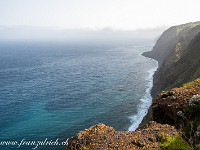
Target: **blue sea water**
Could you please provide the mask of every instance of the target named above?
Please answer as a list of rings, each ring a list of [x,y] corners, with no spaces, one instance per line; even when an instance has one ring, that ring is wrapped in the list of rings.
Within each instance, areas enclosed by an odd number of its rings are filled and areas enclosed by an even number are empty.
[[[19,149],[26,150],[36,147],[32,145],[23,145],[17,148],[17,145],[3,145],[2,141],[16,141],[20,143],[23,138],[26,141],[43,141],[46,139],[55,141],[57,139],[61,142],[74,135],[82,130],[98,123],[103,123],[121,131],[135,130],[143,117],[146,113],[151,101],[150,91],[152,84],[152,77],[153,73],[157,67],[157,63],[153,60],[140,55],[143,51],[148,51],[152,49],[152,45],[132,46],[89,45],[85,45],[57,43],[1,43],[0,46],[0,136],[0,149]],[[65,146],[54,146],[38,146],[38,149],[65,149]]]

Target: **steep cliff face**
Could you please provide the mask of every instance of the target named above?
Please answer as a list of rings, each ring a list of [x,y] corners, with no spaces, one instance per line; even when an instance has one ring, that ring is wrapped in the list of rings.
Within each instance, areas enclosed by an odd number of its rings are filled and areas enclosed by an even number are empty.
[[[200,77],[200,34],[198,34],[190,43],[188,46],[182,54],[178,61],[174,62],[171,66],[167,67],[164,65],[161,67],[155,75],[155,77],[154,82],[155,86],[152,92],[156,94],[158,92],[156,91],[157,89],[159,93],[162,90],[166,89],[170,89],[174,87],[179,87],[183,85],[183,83],[186,83],[191,81],[199,77]],[[166,62],[168,61],[166,60],[165,60]]]
[[[156,59],[159,63],[159,66],[161,66],[164,61],[168,56],[169,54],[174,57],[178,59],[187,46],[193,38],[197,35],[200,30],[200,22],[196,22],[192,23],[189,23],[181,25],[171,27],[165,31],[163,33],[157,41],[152,51],[147,52],[143,53],[144,56],[149,57]],[[173,61],[176,61],[176,59],[174,60],[173,58]],[[171,54],[169,53],[174,52]]]
[[[194,95],[200,94],[200,79],[199,79],[194,80],[194,81],[184,85],[183,87],[178,88],[174,88],[168,91],[165,91],[158,95],[154,100],[151,107],[152,111],[152,120],[153,120],[160,123],[166,123],[178,127],[176,128],[180,128],[180,124],[179,120],[181,119],[181,116],[178,116],[177,112],[182,111],[189,106],[189,101],[193,96]]]
[[[185,65],[191,65],[191,62],[186,61],[190,60],[186,58],[191,55],[192,51],[194,51],[199,52],[197,44],[199,44],[199,42],[197,38],[196,41],[192,41],[198,34],[200,31],[200,27],[199,22],[194,22],[196,23],[190,23],[182,25],[172,27],[165,31],[158,40],[152,51],[144,53],[143,54],[144,56],[156,59],[159,63],[159,67],[155,74],[154,75],[154,86],[152,90],[152,96],[155,98],[156,95],[167,88],[178,86],[180,86],[184,83],[192,80],[198,77],[199,77],[197,72],[193,71],[192,77],[195,76],[195,78],[189,78],[188,80],[188,76],[186,77],[183,73],[182,78],[178,83],[177,80],[178,80],[180,75],[188,69]],[[194,58],[197,60],[200,58],[195,56]],[[195,51],[193,47],[195,43]],[[180,66],[184,66],[180,69],[179,68]],[[188,63],[182,63],[184,62]]]
[[[159,62],[159,66],[161,65],[165,58],[174,47],[174,46],[176,43],[176,37],[177,39],[176,35],[177,31],[176,27],[172,27],[167,30],[165,31],[164,32],[161,36],[157,41],[155,46],[154,47],[152,51],[146,52],[143,53],[144,56],[152,58],[158,61]]]

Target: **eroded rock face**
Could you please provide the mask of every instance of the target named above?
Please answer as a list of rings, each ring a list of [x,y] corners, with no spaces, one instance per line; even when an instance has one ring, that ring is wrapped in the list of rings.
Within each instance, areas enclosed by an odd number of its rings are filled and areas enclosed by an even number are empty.
[[[188,106],[189,100],[193,95],[200,94],[200,79],[196,79],[196,80],[187,84],[180,88],[175,88],[169,91],[162,92],[162,93],[157,96],[157,97],[153,102],[151,107],[152,111],[152,119],[157,122],[165,124],[166,123],[171,125],[175,125],[178,129],[179,127],[179,119],[181,119],[181,117],[176,114],[178,113],[176,112],[181,111]]]
[[[68,140],[68,144],[66,145],[67,149],[71,150],[80,149],[101,149],[105,150],[108,149],[117,149],[130,150],[149,149],[147,150],[155,149],[158,147],[158,143],[162,140],[163,135],[167,134],[173,136],[177,135],[178,131],[172,126],[165,124],[164,125],[154,122],[150,122],[150,124],[144,129],[136,131],[124,132],[119,131],[115,131],[112,127],[106,126],[103,124],[98,124],[91,127],[80,132],[76,135]]]

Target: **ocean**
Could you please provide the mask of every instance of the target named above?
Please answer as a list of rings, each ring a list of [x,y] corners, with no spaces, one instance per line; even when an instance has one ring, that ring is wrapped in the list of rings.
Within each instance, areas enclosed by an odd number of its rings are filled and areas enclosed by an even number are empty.
[[[117,130],[124,131],[132,131],[136,129],[144,116],[147,112],[152,100],[150,93],[153,75],[158,65],[156,61],[142,56],[141,53],[152,49],[153,44],[135,45],[134,44],[125,46],[85,44],[49,43],[34,42],[30,43],[5,42],[0,44],[0,139],[0,149],[17,149],[21,150],[35,149],[66,149],[62,142],[78,133],[78,132],[98,123],[103,123]],[[33,142],[38,143],[38,141],[52,141],[56,146],[52,144],[42,145],[37,146]]]

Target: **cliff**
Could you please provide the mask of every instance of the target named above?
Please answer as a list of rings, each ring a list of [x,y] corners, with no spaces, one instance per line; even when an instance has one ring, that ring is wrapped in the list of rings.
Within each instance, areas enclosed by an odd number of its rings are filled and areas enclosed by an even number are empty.
[[[193,38],[197,35],[200,30],[200,22],[195,22],[193,23],[189,23],[181,25],[171,27],[165,31],[163,33],[158,39],[155,45],[151,51],[142,53],[144,56],[149,57],[155,59],[159,62],[159,66],[161,66],[163,62],[168,56],[172,51],[175,55],[173,55],[175,59],[172,60],[172,62],[176,61],[177,58],[178,60],[180,54],[185,50],[187,46]]]
[[[199,38],[198,34],[200,31],[200,22],[196,22],[194,23],[190,23],[172,27],[165,31],[157,41],[152,51],[147,52],[143,53],[144,56],[156,59],[159,63],[159,67],[157,71],[155,72],[154,77],[154,85],[152,89],[152,94],[153,98],[155,98],[157,94],[164,90],[174,87],[179,86],[179,87],[184,83],[186,83],[195,79],[199,77],[198,71],[200,67],[195,67],[198,65],[194,65],[194,63],[190,62],[194,60],[195,58],[195,64],[196,64],[199,59],[198,55],[200,52],[198,49],[199,42]],[[197,55],[194,57],[194,50]],[[189,65],[193,66],[193,68],[189,67]],[[191,74],[189,72],[192,70]]]
[[[131,149],[135,150],[140,149],[146,149],[150,150],[153,149],[188,150],[193,149],[200,150],[200,77],[200,22],[196,22],[172,27],[165,31],[158,40],[152,51],[143,53],[144,56],[156,59],[159,63],[159,67],[154,76],[154,85],[152,91],[152,96],[155,98],[149,110],[148,114],[140,126],[144,129],[139,129],[135,131],[127,132],[116,131],[111,127],[106,126],[103,124],[99,124],[79,132],[77,135],[69,139],[67,146],[66,144],[67,149],[126,149]]]

